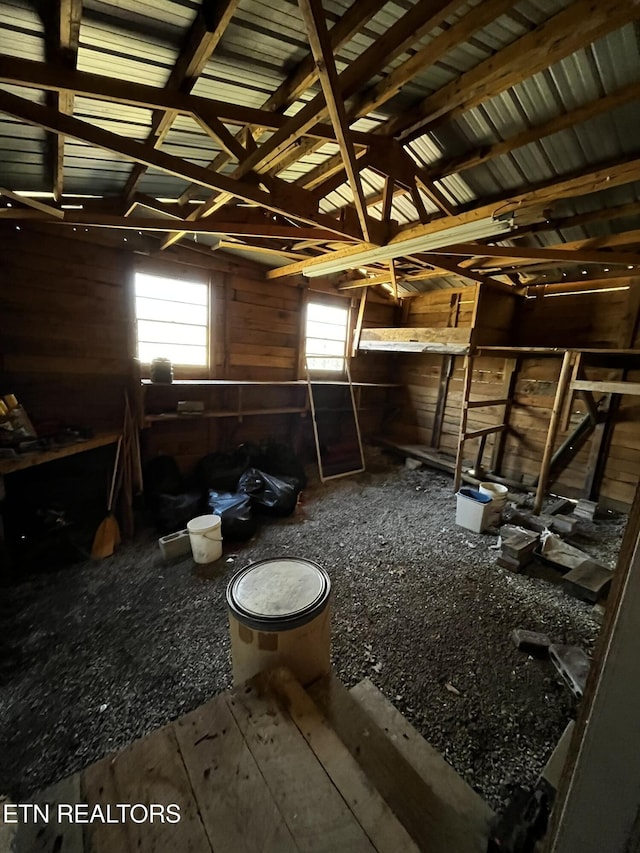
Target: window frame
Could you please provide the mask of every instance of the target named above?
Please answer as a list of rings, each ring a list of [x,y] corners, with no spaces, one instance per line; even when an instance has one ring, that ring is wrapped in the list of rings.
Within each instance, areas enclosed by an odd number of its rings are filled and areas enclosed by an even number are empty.
[[[214,349],[213,321],[214,317],[213,304],[214,291],[209,271],[203,269],[170,262],[157,263],[149,258],[135,265],[131,279],[132,333],[133,351],[137,360],[139,340],[138,335],[138,321],[136,301],[136,278],[138,274],[182,281],[188,284],[198,284],[207,286],[207,305],[205,333],[206,347],[206,363],[202,365],[192,365],[172,363],[174,380],[201,380],[211,378]],[[150,378],[151,363],[139,359],[141,378]]]
[[[307,337],[308,309],[311,304],[316,304],[332,308],[339,308],[346,312],[346,324],[344,345],[343,362],[342,368],[335,370],[322,370],[309,368],[307,373],[315,379],[324,380],[345,381],[347,374],[347,367],[351,357],[352,319],[351,300],[318,292],[308,292],[302,319],[301,332],[302,339],[301,343],[302,369],[306,375],[307,369],[307,356],[306,351]]]

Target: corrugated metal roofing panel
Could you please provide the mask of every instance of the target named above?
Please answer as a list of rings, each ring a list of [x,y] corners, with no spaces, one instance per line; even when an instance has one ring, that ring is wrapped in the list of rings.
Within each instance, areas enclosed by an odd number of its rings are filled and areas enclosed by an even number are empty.
[[[42,24],[35,10],[24,0],[4,0],[2,11],[0,34],[0,53],[7,55],[38,61],[42,61],[44,57],[44,41]]]

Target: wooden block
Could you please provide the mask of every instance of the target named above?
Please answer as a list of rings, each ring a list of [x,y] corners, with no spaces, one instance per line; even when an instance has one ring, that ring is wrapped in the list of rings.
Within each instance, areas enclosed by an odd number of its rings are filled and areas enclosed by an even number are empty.
[[[535,655],[546,655],[551,641],[547,635],[522,629],[514,629],[511,636],[517,648]]]
[[[528,556],[535,550],[540,538],[537,534],[523,532],[519,532],[510,536],[502,542],[501,550],[501,554],[522,561],[522,559]]]
[[[414,761],[419,749],[431,749],[405,720],[407,728],[394,732],[394,726],[370,712],[368,704],[364,706],[334,677],[314,683],[308,690],[342,740],[419,847],[432,853],[485,853],[491,810],[471,791],[471,798],[458,800],[449,785],[449,776],[440,771],[430,773]],[[400,751],[400,742],[408,739],[407,750]],[[457,775],[450,767],[450,773]]]
[[[594,604],[608,592],[614,572],[593,560],[585,560],[584,562],[563,576],[561,583],[567,592],[577,598]]]
[[[507,569],[516,573],[519,573],[522,567],[521,562],[517,559],[504,555],[499,555],[496,561],[497,565]]]

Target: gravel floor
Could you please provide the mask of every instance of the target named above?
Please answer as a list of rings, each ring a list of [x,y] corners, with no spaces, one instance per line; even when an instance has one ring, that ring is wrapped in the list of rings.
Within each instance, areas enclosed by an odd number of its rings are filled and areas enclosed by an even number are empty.
[[[227,547],[219,568],[195,568],[190,559],[166,566],[159,557],[154,535],[146,532],[107,561],[79,563],[54,573],[33,575],[3,592],[0,608],[0,636],[4,638],[0,671],[0,725],[6,745],[0,758],[0,791],[19,798],[77,770],[197,706],[232,684],[224,591],[233,572],[251,560],[287,555],[317,560],[331,573],[334,591],[332,656],[336,671],[348,686],[368,676],[475,789],[496,809],[502,809],[514,784],[532,784],[576,706],[549,662],[533,660],[513,647],[509,633],[516,627],[547,632],[554,640],[592,648],[599,627],[588,606],[571,598],[547,579],[512,574],[496,566],[495,535],[471,533],[454,525],[455,501],[449,477],[427,470],[410,471],[375,453],[365,474],[324,485],[311,482],[296,513],[289,519],[264,524],[253,541],[240,548]],[[577,544],[613,565],[626,519],[611,514],[596,525],[583,525]]]

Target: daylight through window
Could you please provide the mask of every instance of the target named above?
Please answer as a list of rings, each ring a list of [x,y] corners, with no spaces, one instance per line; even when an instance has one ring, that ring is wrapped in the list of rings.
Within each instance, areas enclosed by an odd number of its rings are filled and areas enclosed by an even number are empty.
[[[318,303],[311,303],[307,305],[306,345],[305,354],[309,370],[330,371],[344,371],[348,324],[348,309],[333,307]]]
[[[208,285],[200,283],[140,273],[136,273],[135,286],[138,356],[141,362],[146,364],[159,357],[167,358],[176,365],[206,366],[208,359]]]

